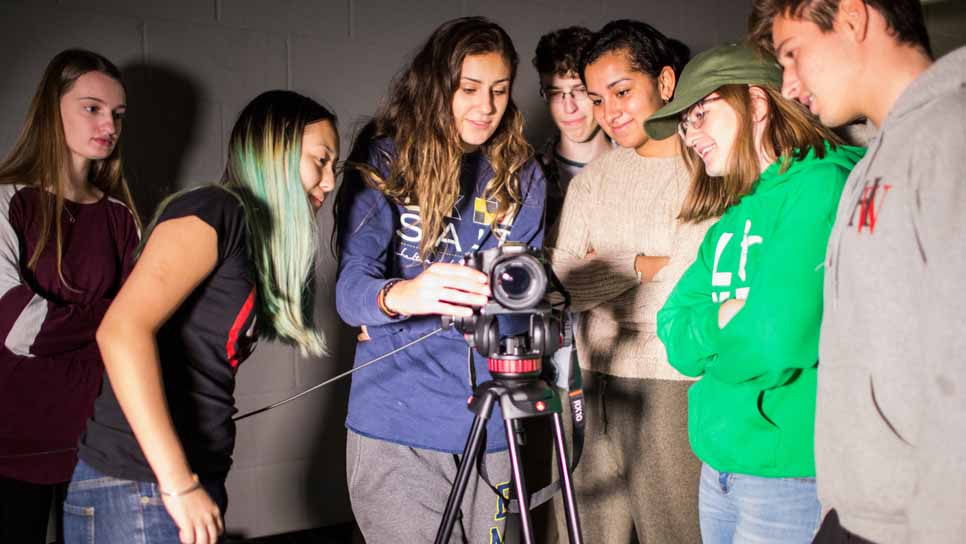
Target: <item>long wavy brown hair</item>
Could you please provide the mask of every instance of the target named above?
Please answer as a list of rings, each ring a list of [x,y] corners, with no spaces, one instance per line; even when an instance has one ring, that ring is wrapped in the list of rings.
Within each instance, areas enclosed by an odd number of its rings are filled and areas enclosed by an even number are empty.
[[[718,217],[750,191],[761,174],[753,132],[752,97],[749,85],[725,85],[716,90],[721,98],[734,109],[738,117],[738,128],[728,165],[728,172],[722,177],[710,177],[706,171],[704,163],[693,149],[684,146],[684,159],[692,175],[692,183],[679,217],[682,221],[696,223],[706,219]],[[843,141],[827,128],[816,121],[800,103],[783,98],[779,89],[766,85],[755,85],[764,92],[769,109],[763,130],[761,147],[771,161],[782,159],[782,173],[797,159],[802,158],[813,150],[818,158],[825,157],[825,143],[840,145]]]
[[[62,272],[63,237],[61,228],[64,206],[62,176],[66,166],[68,154],[60,109],[60,100],[72,87],[79,77],[89,72],[99,71],[121,83],[121,75],[116,66],[103,56],[86,50],[70,49],[57,54],[49,63],[32,100],[23,129],[10,154],[0,165],[0,184],[19,184],[36,187],[40,204],[40,234],[37,245],[28,260],[28,268],[34,271],[41,255],[54,232],[58,276],[66,284]],[[131,194],[122,172],[120,145],[116,145],[111,154],[106,159],[93,161],[89,173],[89,182],[100,191],[125,203],[132,212],[136,222],[140,225]]]
[[[391,85],[388,100],[375,117],[374,138],[390,137],[394,145],[394,156],[385,158],[390,164],[389,176],[384,179],[368,164],[352,161],[349,166],[362,172],[364,179],[399,204],[419,205],[422,233],[419,251],[424,260],[433,253],[444,226],[444,219],[451,211],[460,193],[460,175],[463,152],[452,109],[453,97],[459,86],[463,59],[468,56],[489,53],[499,53],[511,68],[511,92],[518,65],[518,55],[508,34],[498,25],[482,17],[466,17],[449,21],[437,28]],[[496,202],[494,225],[511,215],[520,204],[519,172],[534,153],[523,135],[523,117],[511,98],[496,131],[481,147],[495,174],[486,187],[484,197]]]

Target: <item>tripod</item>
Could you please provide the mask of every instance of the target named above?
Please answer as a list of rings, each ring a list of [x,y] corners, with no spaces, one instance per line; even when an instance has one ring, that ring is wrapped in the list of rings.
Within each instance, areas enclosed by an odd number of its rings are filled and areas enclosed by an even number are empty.
[[[534,540],[532,522],[529,511],[530,501],[521,467],[520,452],[515,435],[520,432],[521,420],[526,418],[551,416],[554,442],[570,544],[583,544],[567,453],[564,442],[560,399],[556,391],[542,380],[528,377],[524,378],[497,378],[483,383],[475,389],[469,407],[475,414],[456,479],[450,493],[435,540],[435,544],[448,544],[473,466],[479,462],[483,453],[486,422],[492,414],[494,404],[499,400],[505,424],[514,489],[519,505],[523,543],[532,544]]]

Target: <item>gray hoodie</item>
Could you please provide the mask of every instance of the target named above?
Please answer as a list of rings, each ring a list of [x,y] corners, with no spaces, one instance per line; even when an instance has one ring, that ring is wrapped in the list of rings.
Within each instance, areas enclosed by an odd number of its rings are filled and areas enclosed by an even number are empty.
[[[851,173],[842,196],[828,248],[824,314],[821,334],[815,446],[818,489],[824,507],[837,509],[844,528],[874,542],[925,543],[966,542],[966,287],[961,276],[966,275],[966,47],[945,56],[918,77],[898,99],[863,159]]]

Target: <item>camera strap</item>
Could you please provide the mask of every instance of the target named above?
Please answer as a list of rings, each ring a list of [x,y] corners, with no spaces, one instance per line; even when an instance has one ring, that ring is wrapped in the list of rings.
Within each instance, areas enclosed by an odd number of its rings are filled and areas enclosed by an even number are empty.
[[[477,387],[477,377],[475,363],[473,353],[473,348],[468,345],[467,348],[467,361],[469,386],[471,392],[475,391]]]
[[[578,316],[566,311],[563,318],[561,328],[563,339],[561,348],[556,351],[553,356],[555,368],[560,369],[561,373],[557,376],[555,385],[566,393],[571,409],[572,433],[572,444],[570,469],[572,474],[579,463],[583,448],[585,432],[584,396],[582,386],[582,380],[575,334]]]

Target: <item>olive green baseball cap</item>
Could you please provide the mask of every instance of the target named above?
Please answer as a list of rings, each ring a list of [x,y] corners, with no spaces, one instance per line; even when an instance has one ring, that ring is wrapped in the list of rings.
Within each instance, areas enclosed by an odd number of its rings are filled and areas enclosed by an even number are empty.
[[[649,137],[660,140],[672,136],[677,130],[680,114],[722,86],[732,84],[745,84],[772,85],[780,89],[782,82],[782,72],[780,67],[774,60],[763,56],[746,44],[730,44],[709,49],[693,57],[683,70],[677,84],[672,101],[665,105],[646,120],[645,129]]]

